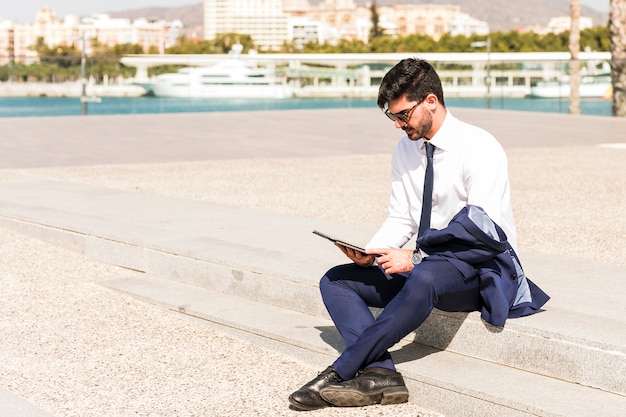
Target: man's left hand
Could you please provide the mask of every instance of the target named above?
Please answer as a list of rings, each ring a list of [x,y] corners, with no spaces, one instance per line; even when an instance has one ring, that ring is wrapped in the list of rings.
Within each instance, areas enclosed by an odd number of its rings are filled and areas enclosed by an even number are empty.
[[[393,248],[377,249],[373,248],[366,251],[369,254],[376,254],[381,255],[376,258],[377,264],[388,274],[392,274],[406,272],[410,272],[414,266],[411,260],[413,254],[413,250],[407,249]]]

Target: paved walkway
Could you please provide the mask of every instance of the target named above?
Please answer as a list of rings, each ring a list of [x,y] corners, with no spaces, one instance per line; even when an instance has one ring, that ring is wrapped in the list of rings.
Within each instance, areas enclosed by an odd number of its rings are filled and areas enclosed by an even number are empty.
[[[83,222],[80,212],[97,209],[105,187],[152,197],[163,208],[169,198],[187,202],[185,207],[213,207],[222,204],[256,210],[268,210],[268,218],[299,218],[292,230],[295,245],[285,248],[286,257],[274,252],[251,263],[289,272],[290,262],[297,266],[298,247],[314,247],[322,255],[306,267],[313,274],[340,259],[328,246],[305,233],[313,224],[340,225],[357,233],[373,230],[383,216],[386,203],[388,158],[399,135],[376,110],[326,110],[311,111],[7,120],[0,143],[0,182],[5,194],[0,205],[5,215],[26,199],[56,195],[57,185],[74,189],[81,183],[92,197],[68,205],[68,201],[46,200],[57,207],[54,221]],[[0,342],[0,382],[2,403],[18,409],[33,404],[52,415],[231,415],[234,403],[240,415],[295,415],[287,407],[286,396],[320,370],[319,358],[308,361],[242,341],[222,331],[109,291],[94,283],[135,278],[139,275],[0,228],[3,244],[0,295],[4,340]],[[527,252],[529,276],[542,275],[541,259],[557,255],[567,264],[567,255],[573,253],[590,268],[582,274],[609,270],[614,282],[623,282],[624,249],[624,187],[618,180],[623,176],[622,135],[626,120],[604,118],[457,109],[457,116],[487,128],[500,138],[509,153],[522,250]],[[560,280],[541,283],[553,296],[553,307],[561,308],[599,289],[587,280],[578,283],[569,300],[558,289],[571,284],[563,275]],[[600,310],[597,302],[581,303],[579,309],[592,321],[624,316],[626,306],[618,298]],[[418,400],[396,407],[374,407],[371,412],[380,415],[415,415],[428,413]],[[187,222],[187,231],[173,224],[169,236],[209,227],[199,235],[216,237],[222,231],[218,220],[212,224]],[[129,226],[151,218],[150,205],[133,212],[115,207],[129,216]],[[315,415],[363,415],[363,410],[319,410]],[[230,262],[246,253],[239,249],[218,252]],[[603,185],[602,189],[579,181],[582,172]],[[265,232],[269,247],[275,248],[278,237]],[[237,217],[235,209],[223,213],[223,218]],[[618,333],[610,343],[625,346]],[[286,260],[288,267],[280,266],[274,259]],[[597,171],[586,169],[588,165],[603,167]],[[600,231],[595,226],[613,220]],[[524,238],[529,232],[542,238]],[[591,216],[599,220],[585,226]],[[624,293],[617,288],[609,297]],[[84,253],[96,255],[97,247]]]

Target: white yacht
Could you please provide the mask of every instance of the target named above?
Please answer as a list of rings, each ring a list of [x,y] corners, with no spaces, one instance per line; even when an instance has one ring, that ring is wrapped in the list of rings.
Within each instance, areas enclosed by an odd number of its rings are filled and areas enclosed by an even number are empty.
[[[137,80],[133,83],[143,87],[147,93],[159,97],[188,98],[287,98],[293,96],[293,92],[287,84],[271,70],[258,67],[245,61],[239,60],[236,53],[232,58],[219,62],[213,66],[203,67],[190,67],[184,68],[175,73],[168,73],[159,75],[147,80]]]
[[[582,98],[606,98],[608,99],[612,97],[612,84],[610,74],[606,73],[599,73],[601,74],[587,75],[582,76],[578,94]],[[569,98],[571,90],[569,79],[561,81],[556,80],[552,81],[539,82],[535,85],[531,86],[529,97],[536,98]]]

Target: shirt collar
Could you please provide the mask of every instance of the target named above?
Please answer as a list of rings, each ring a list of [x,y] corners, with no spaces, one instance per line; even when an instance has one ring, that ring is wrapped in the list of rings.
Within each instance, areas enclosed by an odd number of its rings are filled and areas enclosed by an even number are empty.
[[[437,148],[444,150],[445,152],[448,148],[449,141],[445,140],[452,128],[451,126],[455,118],[448,109],[445,118],[441,126],[437,132],[429,141],[432,144]],[[422,142],[419,145],[420,149],[424,150],[427,141],[423,138],[419,140]]]

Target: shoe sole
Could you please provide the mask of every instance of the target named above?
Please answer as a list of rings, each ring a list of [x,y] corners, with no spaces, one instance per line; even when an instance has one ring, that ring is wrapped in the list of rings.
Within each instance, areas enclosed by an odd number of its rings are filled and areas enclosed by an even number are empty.
[[[345,389],[337,389],[329,388],[323,389],[320,393],[321,397],[326,401],[337,407],[358,407],[378,404],[385,405],[405,403],[408,401],[409,394],[406,387],[391,387],[377,393],[365,394],[357,390]]]
[[[331,404],[325,405],[320,405],[316,406],[308,405],[303,404],[296,401],[290,396],[289,396],[288,400],[293,407],[301,411],[311,411],[328,407]]]

